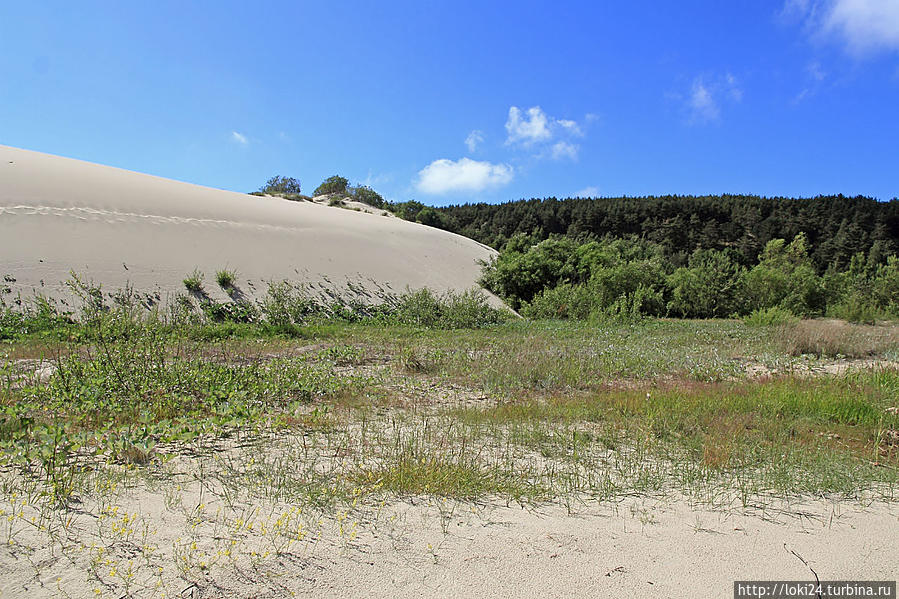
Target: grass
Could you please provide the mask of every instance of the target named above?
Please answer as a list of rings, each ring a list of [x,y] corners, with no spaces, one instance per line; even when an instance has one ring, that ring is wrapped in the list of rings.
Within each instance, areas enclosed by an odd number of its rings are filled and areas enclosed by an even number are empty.
[[[834,358],[861,358],[873,356],[894,350],[899,344],[899,330],[893,327],[873,327],[833,320],[812,320],[799,322],[781,329],[783,349],[791,355],[810,355]]]
[[[204,275],[196,269],[190,275],[183,280],[183,283],[187,291],[193,294],[203,294],[203,283]]]
[[[216,281],[221,288],[227,292],[234,289],[238,278],[238,275],[236,271],[227,269],[222,269],[216,272]]]
[[[435,492],[460,497],[496,494],[519,498],[551,496],[559,490],[544,480],[523,478],[515,466],[497,472],[498,462],[438,451],[438,447],[498,447],[514,438],[542,457],[564,455],[549,439],[591,441],[590,452],[639,445],[652,438],[654,460],[675,454],[698,467],[746,469],[789,451],[800,457],[822,453],[852,460],[895,465],[896,455],[886,432],[899,429],[895,414],[888,411],[899,387],[899,375],[890,368],[822,380],[791,376],[760,382],[746,379],[744,355],[759,355],[772,364],[792,360],[790,348],[777,350],[788,336],[782,329],[762,330],[733,321],[679,322],[661,321],[599,326],[518,321],[464,332],[394,326],[386,328],[347,323],[304,328],[300,342],[320,349],[294,354],[295,340],[267,337],[259,325],[243,324],[242,335],[209,336],[206,323],[173,330],[157,323],[112,323],[103,319],[87,344],[57,344],[47,362],[51,375],[45,381],[30,377],[8,361],[2,370],[0,438],[12,463],[39,471],[53,500],[63,501],[73,493],[71,465],[84,453],[140,464],[152,462],[162,445],[233,434],[251,436],[278,429],[352,429],[373,405],[402,405],[419,397],[421,385],[494,400],[489,408],[429,407],[423,421],[402,424],[413,431],[476,425],[477,430],[446,440],[395,435],[384,447],[400,446],[375,467],[367,464],[344,474],[347,480],[376,476],[385,488],[401,493]],[[878,329],[847,329],[842,325],[798,323],[792,334],[802,336],[808,326],[829,327],[830,335],[856,347],[869,346],[866,356],[894,350],[893,336]],[[321,408],[341,411],[340,419],[321,418]],[[406,412],[391,411],[394,424]]]
[[[0,313],[9,333],[0,348],[0,537],[16,556],[37,555],[45,546],[68,558],[102,594],[150,594],[153,587],[180,594],[188,583],[207,589],[210,577],[231,578],[253,571],[254,580],[276,585],[270,574],[311,553],[327,537],[350,551],[360,534],[391,535],[392,507],[407,501],[430,501],[444,529],[456,514],[484,502],[561,503],[573,511],[585,501],[618,501],[627,496],[676,496],[720,506],[763,506],[774,500],[812,497],[894,501],[899,482],[899,370],[894,363],[899,337],[895,326],[862,326],[822,320],[755,326],[736,320],[572,323],[501,318],[473,298],[409,294],[388,310],[354,317],[343,311],[318,312],[289,286],[272,291],[257,320],[217,322],[191,307],[140,319],[122,305],[63,315],[47,306],[22,314]],[[157,522],[171,522],[178,535],[154,541],[153,528]],[[830,364],[865,357],[858,368],[827,375]],[[166,507],[157,513],[144,512],[151,496]],[[281,592],[267,585],[259,594]]]

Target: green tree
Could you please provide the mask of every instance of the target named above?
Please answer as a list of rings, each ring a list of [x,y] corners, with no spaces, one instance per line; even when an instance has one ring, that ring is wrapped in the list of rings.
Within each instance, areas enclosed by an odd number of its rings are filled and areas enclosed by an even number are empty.
[[[377,208],[383,208],[387,207],[387,203],[381,195],[370,187],[366,186],[358,186],[352,189],[352,197],[358,201]]]
[[[347,179],[337,175],[329,177],[314,190],[313,195],[317,196],[334,193],[347,193],[348,185],[349,183]]]
[[[744,299],[743,312],[748,313],[754,310],[778,307],[788,310],[797,315],[811,316],[822,313],[825,307],[826,294],[822,279],[816,273],[808,254],[808,244],[806,235],[800,232],[788,246],[784,239],[775,239],[768,242],[763,251],[758,264],[743,275],[741,282],[741,292]]]
[[[687,267],[678,268],[667,280],[671,290],[671,300],[667,307],[680,316],[695,318],[726,317],[737,311],[739,286],[744,270],[731,255],[723,251],[709,250],[697,250],[691,256]]]
[[[259,190],[262,193],[274,195],[301,194],[301,188],[300,181],[292,177],[274,176],[267,181]]]

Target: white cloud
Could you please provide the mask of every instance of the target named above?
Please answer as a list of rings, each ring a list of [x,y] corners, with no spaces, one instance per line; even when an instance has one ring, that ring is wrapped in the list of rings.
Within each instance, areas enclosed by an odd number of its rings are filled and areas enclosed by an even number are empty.
[[[836,37],[844,43],[850,53],[860,56],[879,50],[899,51],[899,3],[894,0],[786,0],[781,15],[803,19],[807,29],[817,36]]]
[[[807,67],[807,71],[809,75],[814,81],[819,82],[823,81],[826,78],[827,74],[821,67],[820,63],[816,62],[811,62]]]
[[[540,147],[534,157],[539,159],[549,157],[557,160],[565,158],[576,160],[580,146],[571,142],[572,138],[581,137],[585,135],[582,125],[571,119],[557,119],[548,115],[537,105],[524,111],[516,106],[511,106],[505,127],[508,133],[505,145],[513,145],[525,148]],[[589,123],[596,119],[596,115],[588,114],[584,120]]]
[[[691,113],[691,121],[696,122],[706,122],[715,121],[720,118],[720,109],[712,93],[700,77],[694,80],[688,102]]]
[[[597,186],[589,186],[576,192],[575,193],[575,197],[587,198],[596,197],[599,195],[600,191]]]
[[[822,85],[827,76],[827,74],[818,62],[813,62],[807,65],[806,70],[805,85],[801,91],[794,97],[793,104],[798,104],[808,97],[815,95]]]
[[[565,141],[560,141],[552,145],[550,153],[553,159],[558,160],[565,158],[568,158],[572,160],[577,160],[579,148],[579,146]]]
[[[899,50],[899,3],[894,0],[836,0],[824,18],[824,31],[837,33],[843,37],[853,52],[860,53],[881,48]]]
[[[248,145],[248,138],[244,135],[236,131],[232,131],[231,135],[231,139],[237,143],[244,145]]]
[[[506,143],[510,144],[519,143],[528,147],[536,142],[547,141],[553,136],[549,126],[549,119],[539,106],[529,108],[526,112],[526,118],[522,118],[522,112],[516,105],[509,108],[508,118],[505,125],[508,135]]]
[[[738,83],[737,79],[729,72],[725,76],[725,87],[729,96],[734,100],[738,102],[742,100],[743,92]]]
[[[682,100],[686,108],[689,124],[701,124],[720,121],[722,113],[722,108],[728,103],[737,103],[742,101],[743,91],[737,78],[731,72],[727,72],[723,75],[710,76],[698,76],[694,78],[689,92],[685,95],[681,94],[672,94],[671,97]]]
[[[572,135],[580,137],[584,135],[582,130],[578,123],[572,120],[560,120],[562,119],[556,121],[563,129]]]
[[[369,168],[366,178],[360,183],[363,185],[368,187],[377,188],[377,186],[389,183],[393,179],[393,175],[383,173],[375,175]]]
[[[475,161],[468,158],[463,158],[457,161],[446,159],[436,160],[418,172],[418,179],[415,185],[417,190],[423,193],[438,195],[453,192],[476,192],[493,187],[498,187],[508,184],[513,178],[513,170],[511,166],[504,164],[494,164],[484,161]]]
[[[474,153],[477,149],[478,145],[484,142],[485,138],[484,133],[479,130],[474,130],[466,137],[465,143],[470,153]]]

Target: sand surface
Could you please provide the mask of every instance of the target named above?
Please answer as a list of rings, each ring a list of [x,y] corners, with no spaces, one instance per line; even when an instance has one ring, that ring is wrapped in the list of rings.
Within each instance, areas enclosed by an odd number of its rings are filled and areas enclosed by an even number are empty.
[[[0,271],[7,298],[19,294],[25,297],[37,292],[52,296],[66,294],[64,283],[72,270],[109,291],[132,285],[137,292],[159,294],[159,299],[184,291],[182,280],[196,268],[205,274],[205,289],[212,297],[226,298],[214,281],[215,271],[226,268],[238,271],[238,287],[246,296],[257,297],[267,289],[266,282],[283,280],[316,282],[341,288],[349,281],[373,294],[428,287],[439,292],[474,288],[481,271],[480,261],[495,255],[493,250],[467,238],[401,219],[310,202],[296,202],[214,189],[90,163],[0,145]]]
[[[589,508],[570,516],[562,506],[528,511],[516,507],[488,510],[477,520],[455,519],[446,538],[434,531],[418,533],[419,556],[402,552],[377,554],[371,558],[343,556],[326,561],[306,595],[321,597],[583,597],[677,597],[713,598],[730,597],[734,580],[814,580],[813,573],[793,552],[803,557],[822,580],[895,580],[898,574],[899,512],[882,505],[864,508],[821,504],[790,507],[788,512],[749,513],[692,508],[682,501],[666,505],[648,499],[615,505]],[[427,531],[425,523],[415,527]]]
[[[561,505],[525,508],[516,505],[448,503],[432,499],[401,500],[382,507],[327,514],[295,513],[288,505],[228,507],[215,501],[198,506],[199,494],[177,507],[159,494],[143,490],[113,499],[103,510],[105,521],[88,504],[71,517],[75,524],[52,540],[26,525],[0,523],[0,533],[14,527],[13,545],[0,545],[0,597],[57,597],[62,588],[73,599],[97,596],[174,597],[417,597],[700,598],[731,597],[734,580],[833,580],[895,580],[899,574],[898,511],[888,504],[831,503],[822,501],[783,505],[774,500],[763,508],[713,509],[688,505],[687,501],[637,498],[613,504],[577,505],[573,514]],[[276,519],[292,531],[302,521],[309,534],[277,555]],[[122,595],[125,572],[134,572],[128,595]],[[1,501],[5,513],[11,513],[8,501]],[[131,527],[136,533],[121,533],[122,527]]]

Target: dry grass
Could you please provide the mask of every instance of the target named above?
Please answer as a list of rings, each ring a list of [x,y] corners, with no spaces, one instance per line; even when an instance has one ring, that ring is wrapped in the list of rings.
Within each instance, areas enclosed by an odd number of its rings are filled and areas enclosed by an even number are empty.
[[[804,320],[797,323],[783,326],[780,330],[780,342],[785,353],[792,356],[807,355],[826,357],[862,358],[877,355],[881,355],[899,349],[899,325],[881,325],[877,326],[854,324],[832,319]]]

